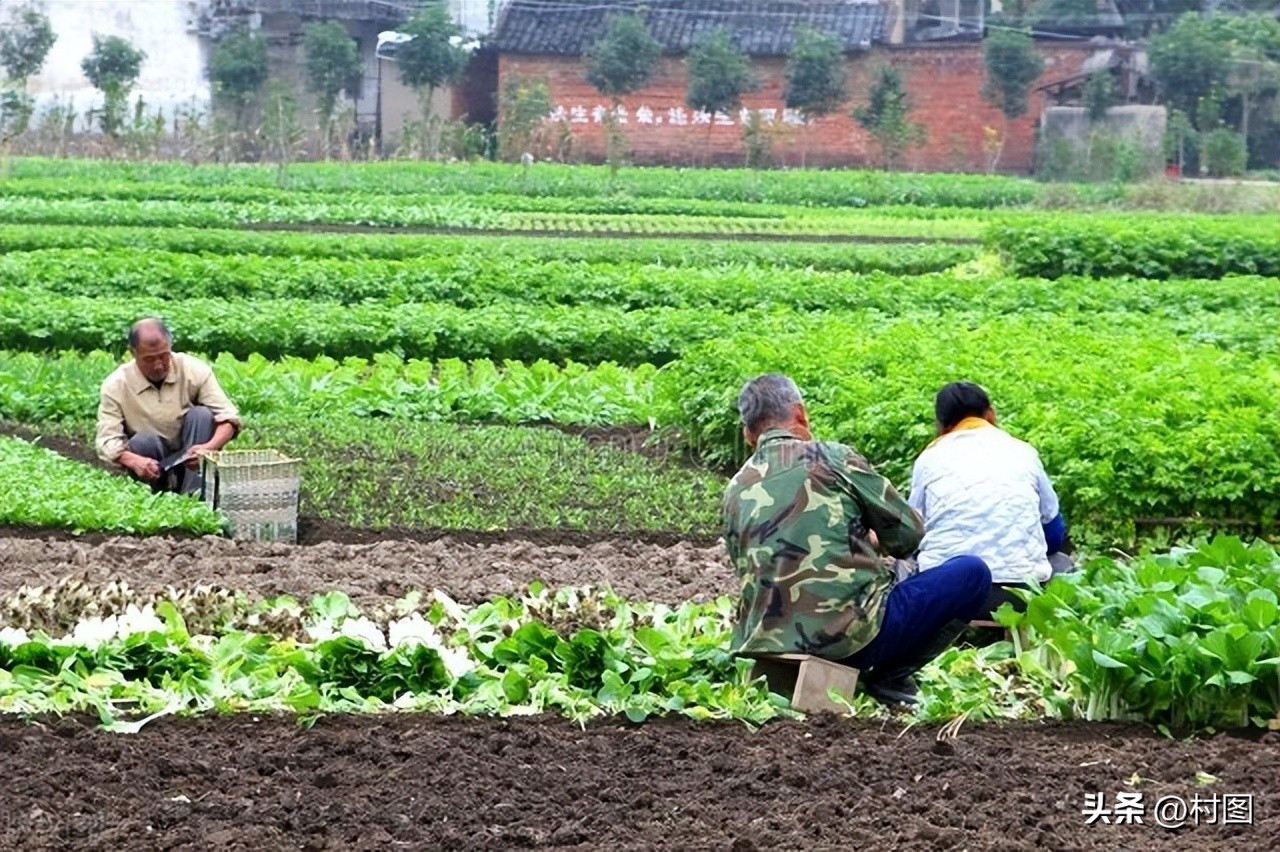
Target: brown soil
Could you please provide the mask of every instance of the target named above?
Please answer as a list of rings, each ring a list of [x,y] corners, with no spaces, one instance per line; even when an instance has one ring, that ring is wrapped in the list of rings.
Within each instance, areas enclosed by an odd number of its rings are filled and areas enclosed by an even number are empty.
[[[1280,732],[1173,742],[1142,726],[1072,723],[966,724],[954,740],[937,741],[937,728],[819,717],[771,724],[753,733],[741,724],[656,720],[637,726],[610,720],[581,728],[560,718],[481,719],[408,715],[325,717],[308,731],[286,717],[239,716],[157,720],[135,735],[104,734],[93,719],[38,719],[31,723],[0,718],[0,848],[183,849],[513,848],[732,849],[794,848],[1271,850],[1280,831]],[[413,589],[441,588],[469,603],[519,591],[535,578],[553,585],[609,584],[626,596],[672,603],[733,592],[733,579],[722,547],[685,541],[579,540],[559,532],[443,533],[362,532],[313,524],[303,534],[313,545],[249,543],[216,538],[81,537],[31,530],[17,538],[0,528],[0,593],[75,577],[93,585],[123,580],[143,595],[207,582],[261,597],[343,590],[361,607],[385,604]],[[1166,796],[1206,798],[1214,794],[1253,795],[1253,825],[1191,825],[1172,832],[1155,825],[1154,802]],[[1144,825],[1085,825],[1085,795],[1142,792],[1147,809]],[[1197,771],[1219,777],[1211,787],[1196,786]]]
[[[0,435],[16,437],[45,447],[73,460],[100,467],[106,467],[97,457],[95,450],[90,444],[65,434],[49,433],[10,421],[0,420]]]
[[[91,721],[49,720],[36,724],[0,723],[0,846],[7,848],[161,849],[538,848],[598,849],[1123,849],[1272,850],[1280,830],[1280,734],[1173,743],[1139,726],[1029,723],[962,727],[958,739],[938,742],[935,730],[816,717],[750,731],[740,724],[663,721],[577,725],[553,717],[503,720],[399,715],[323,718],[309,731],[286,718],[249,716],[155,721],[133,736],[96,732]],[[1154,804],[1163,797],[1215,794],[1253,794],[1253,825],[1198,825],[1172,831],[1155,825]],[[1142,792],[1148,811],[1143,825],[1085,825],[1085,794]],[[1197,770],[1218,775],[1216,786],[1196,787]]]
[[[712,597],[733,592],[732,574],[721,546],[700,546],[687,542],[656,544],[622,540],[577,544],[546,544],[509,538],[483,542],[473,533],[469,539],[447,535],[432,541],[385,540],[364,544],[318,543],[310,546],[232,541],[221,538],[163,538],[101,537],[92,542],[65,535],[40,538],[0,538],[0,595],[24,585],[51,585],[67,577],[98,585],[123,580],[142,595],[201,584],[214,584],[264,598],[286,593],[303,600],[313,594],[341,589],[360,607],[390,602],[415,589],[441,588],[463,602],[478,602],[500,595],[517,593],[535,578],[553,586],[607,584],[626,596],[670,603]]]

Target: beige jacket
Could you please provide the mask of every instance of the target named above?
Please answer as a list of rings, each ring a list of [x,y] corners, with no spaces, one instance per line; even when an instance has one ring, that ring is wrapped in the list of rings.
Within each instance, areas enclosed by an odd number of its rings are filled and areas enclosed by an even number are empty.
[[[97,420],[96,451],[104,462],[115,463],[127,447],[128,438],[141,432],[155,432],[170,445],[176,445],[180,435],[182,418],[189,409],[197,405],[209,407],[216,423],[232,423],[238,432],[242,425],[239,412],[222,390],[209,365],[191,356],[174,352],[169,373],[158,388],[145,378],[133,360],[117,368],[102,384]]]

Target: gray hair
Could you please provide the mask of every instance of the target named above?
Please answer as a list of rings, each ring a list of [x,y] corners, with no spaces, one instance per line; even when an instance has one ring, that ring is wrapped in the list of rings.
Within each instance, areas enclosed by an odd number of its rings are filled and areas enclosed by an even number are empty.
[[[796,384],[787,376],[777,373],[760,375],[744,384],[737,398],[737,406],[743,425],[752,432],[758,432],[761,426],[775,422],[783,422],[790,418],[794,404],[803,402],[802,395]]]

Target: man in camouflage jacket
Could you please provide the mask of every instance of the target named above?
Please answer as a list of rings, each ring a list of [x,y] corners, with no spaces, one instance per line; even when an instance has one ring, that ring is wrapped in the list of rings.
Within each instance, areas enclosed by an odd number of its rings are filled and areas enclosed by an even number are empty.
[[[911,556],[924,535],[921,519],[861,455],[842,443],[814,441],[800,392],[790,378],[770,373],[747,382],[737,400],[745,438],[755,452],[728,484],[723,507],[726,546],[743,588],[730,650],[742,654],[803,653],[838,661],[865,670],[861,680],[870,694],[887,703],[915,702],[914,672],[952,643],[970,619],[977,616],[992,580],[984,562],[972,556],[959,556],[923,575],[901,560]]]

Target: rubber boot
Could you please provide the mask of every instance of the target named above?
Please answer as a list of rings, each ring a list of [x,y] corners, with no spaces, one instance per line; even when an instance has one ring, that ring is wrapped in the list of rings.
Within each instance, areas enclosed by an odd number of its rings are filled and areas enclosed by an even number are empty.
[[[888,706],[917,704],[919,688],[913,676],[922,668],[952,645],[967,630],[968,622],[963,620],[953,620],[946,623],[925,645],[921,647],[907,660],[887,669],[873,669],[863,675],[862,680],[865,691],[879,702]]]

